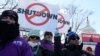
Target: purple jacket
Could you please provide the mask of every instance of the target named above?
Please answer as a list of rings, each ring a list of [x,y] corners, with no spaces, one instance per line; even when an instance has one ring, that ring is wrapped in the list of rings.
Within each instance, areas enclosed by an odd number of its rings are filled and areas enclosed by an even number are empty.
[[[50,51],[54,51],[54,46],[52,42],[47,40],[44,40],[44,38],[41,42],[41,46],[45,49],[49,50]]]
[[[27,42],[23,39],[19,37],[17,37],[14,41],[10,43],[2,50],[0,50],[0,56],[33,56],[32,53],[32,51],[30,47]]]
[[[95,49],[95,56],[100,56],[100,42],[98,42]]]

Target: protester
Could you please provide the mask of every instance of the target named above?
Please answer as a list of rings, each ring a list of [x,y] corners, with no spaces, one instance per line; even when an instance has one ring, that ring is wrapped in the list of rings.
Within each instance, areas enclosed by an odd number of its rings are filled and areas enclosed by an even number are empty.
[[[61,56],[61,50],[63,46],[63,44],[61,44],[61,35],[57,30],[54,34],[54,56]]]
[[[79,44],[79,39],[80,39],[78,35],[74,32],[69,32],[67,35],[67,40],[66,38],[67,42],[65,44],[65,48],[62,49],[62,56],[90,56],[88,53],[82,50],[83,44],[84,43]]]
[[[32,49],[33,53],[34,56],[42,56],[42,49],[40,45],[41,45],[40,41],[40,37],[36,35],[32,35],[29,37],[29,41],[28,42]]]
[[[28,43],[24,40],[21,38],[20,39],[19,27],[18,20],[18,16],[16,12],[11,10],[7,10],[3,11],[3,12],[0,17],[0,56],[32,56],[32,52],[30,47]]]
[[[45,32],[44,34],[44,38],[41,42],[41,47],[45,50],[43,52],[43,56],[53,56],[54,49],[54,45],[52,41],[53,35],[51,32]]]

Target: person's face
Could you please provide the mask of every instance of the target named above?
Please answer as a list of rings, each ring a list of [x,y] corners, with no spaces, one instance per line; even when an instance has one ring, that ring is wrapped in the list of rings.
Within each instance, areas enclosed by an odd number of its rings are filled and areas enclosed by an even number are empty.
[[[52,36],[50,35],[46,35],[45,38],[47,40],[52,41]]]
[[[73,40],[70,40],[69,44],[70,42],[70,44],[79,45],[79,40],[77,39]]]
[[[31,38],[30,40],[34,43],[36,43],[40,41],[35,38]]]
[[[6,22],[8,23],[6,24],[15,24],[15,20],[11,17],[10,16],[6,16],[2,18],[1,21]]]

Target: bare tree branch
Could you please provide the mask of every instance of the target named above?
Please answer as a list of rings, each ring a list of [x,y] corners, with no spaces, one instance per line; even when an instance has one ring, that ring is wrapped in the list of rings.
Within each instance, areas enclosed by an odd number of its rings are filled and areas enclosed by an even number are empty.
[[[84,22],[85,22],[87,16],[93,13],[88,11],[83,11],[83,9],[79,9],[76,5],[75,7],[73,4],[71,5],[66,8],[67,12],[68,15],[66,16],[70,16],[69,17],[71,21],[71,27],[74,31],[75,29],[75,32],[77,32],[83,23]]]
[[[0,6],[2,7],[0,8],[1,10],[8,9],[12,10],[16,9],[17,5],[18,7],[18,3],[14,0],[5,0],[5,4],[1,4]]]
[[[19,5],[17,4],[10,10],[12,10],[17,9],[15,8]]]
[[[0,8],[1,9],[5,8],[7,4],[8,4],[10,0],[7,0],[5,4],[4,4],[2,8]]]
[[[13,0],[11,2],[10,10],[11,8],[12,10],[13,2],[14,4]]]
[[[86,16],[84,14],[83,16],[81,20],[76,29],[76,33],[77,31],[82,24],[87,18],[88,16],[89,18],[89,15],[93,14],[92,10],[91,12],[88,12]],[[83,13],[85,14],[87,13]]]

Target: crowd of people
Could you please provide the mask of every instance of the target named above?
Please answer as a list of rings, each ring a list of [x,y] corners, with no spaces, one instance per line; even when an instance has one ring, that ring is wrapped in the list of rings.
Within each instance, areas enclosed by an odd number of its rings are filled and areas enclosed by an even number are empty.
[[[47,30],[44,34],[44,38],[42,40],[39,38],[41,37],[35,34],[33,34],[29,36],[23,36],[23,38],[20,37],[19,27],[18,18],[18,14],[14,11],[10,10],[6,10],[4,11],[3,11],[0,17],[0,56],[55,56],[55,54],[57,50],[55,49],[55,46],[58,46],[53,43],[56,43],[58,42],[56,41],[52,42],[53,35],[52,32],[47,32]],[[63,44],[61,44],[60,52],[58,53],[62,54],[57,56],[94,56],[94,55],[90,53],[85,51],[81,48],[83,48],[83,43],[80,44],[79,41],[80,38],[77,33],[73,32],[70,31],[67,35],[65,41],[65,43]],[[100,55],[99,51],[100,53],[100,43],[98,43],[96,47],[95,54],[95,56],[99,56]],[[59,44],[58,47],[59,49]],[[91,51],[90,48],[89,50]],[[57,39],[57,36],[56,37]]]

